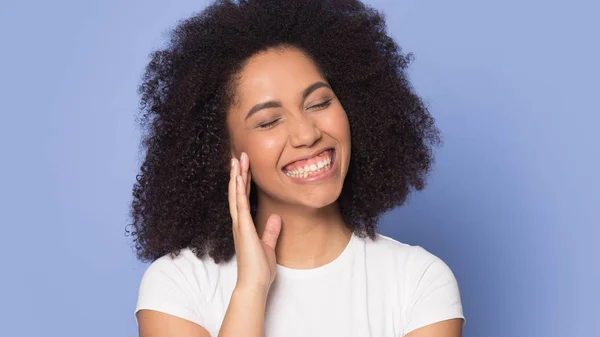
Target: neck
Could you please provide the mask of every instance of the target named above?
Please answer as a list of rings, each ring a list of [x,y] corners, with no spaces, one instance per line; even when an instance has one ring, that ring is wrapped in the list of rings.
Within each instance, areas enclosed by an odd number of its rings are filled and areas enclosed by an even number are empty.
[[[345,224],[342,218],[338,203],[336,202],[325,207],[317,209],[304,207],[296,205],[285,205],[277,204],[259,199],[255,220],[258,233],[262,235],[266,221],[271,214],[278,214],[282,219],[282,227],[275,251],[278,264],[292,269],[310,269],[324,265],[334,260],[340,255],[347,245],[352,233]]]

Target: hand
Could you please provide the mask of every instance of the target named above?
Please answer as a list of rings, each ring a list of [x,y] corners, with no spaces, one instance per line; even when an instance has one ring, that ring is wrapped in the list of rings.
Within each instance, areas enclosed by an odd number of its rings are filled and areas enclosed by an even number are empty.
[[[266,295],[275,277],[276,267],[275,247],[281,228],[281,217],[274,214],[268,218],[262,238],[259,237],[250,212],[249,199],[251,180],[248,156],[242,153],[240,161],[233,157],[232,161],[228,194],[230,212],[232,220],[232,225],[238,271],[236,287],[247,289],[264,289]]]

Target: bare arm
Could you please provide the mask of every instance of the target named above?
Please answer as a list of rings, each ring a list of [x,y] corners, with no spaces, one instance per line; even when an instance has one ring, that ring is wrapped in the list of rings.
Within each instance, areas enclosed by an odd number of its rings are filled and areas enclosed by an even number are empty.
[[[248,336],[249,337],[260,337],[264,336],[264,317],[266,298],[265,290],[257,289],[254,290],[250,289],[245,290],[241,289],[236,289],[233,294],[221,327],[218,337]]]
[[[249,200],[251,176],[249,170],[249,157],[243,152],[239,161],[233,157],[228,194],[236,254],[237,268],[237,282],[218,336],[223,337],[243,336],[252,337],[264,337],[264,313],[268,292],[275,277],[276,265],[275,247],[281,228],[281,217],[272,215],[267,221],[262,238],[259,237],[250,212]]]
[[[139,328],[139,337],[211,337],[208,331],[199,325],[188,320],[153,310],[141,310],[137,313],[137,317]]]
[[[459,318],[460,319],[452,319],[443,321],[425,326],[417,329],[405,335],[405,337],[462,337],[463,320]]]

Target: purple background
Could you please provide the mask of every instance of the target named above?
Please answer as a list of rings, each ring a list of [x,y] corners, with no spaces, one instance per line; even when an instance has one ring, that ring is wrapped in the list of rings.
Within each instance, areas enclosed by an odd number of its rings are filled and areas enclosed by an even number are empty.
[[[405,207],[385,215],[380,232],[403,242],[420,245],[444,259],[454,271],[460,285],[467,322],[464,336],[600,336],[599,205],[600,142],[598,138],[600,84],[599,3],[595,1],[393,1],[368,1],[387,15],[389,30],[405,50],[416,54],[410,72],[416,90],[423,96],[443,133],[444,145],[437,152],[437,163],[426,190],[413,196]],[[138,99],[136,89],[150,52],[165,42],[164,35],[178,20],[204,8],[206,1],[3,1],[0,5],[0,113],[0,188],[2,273],[0,279],[2,336],[137,336],[133,314],[140,278],[146,266],[135,260],[129,239],[124,236],[132,187],[141,159],[138,148],[139,132],[135,119]]]

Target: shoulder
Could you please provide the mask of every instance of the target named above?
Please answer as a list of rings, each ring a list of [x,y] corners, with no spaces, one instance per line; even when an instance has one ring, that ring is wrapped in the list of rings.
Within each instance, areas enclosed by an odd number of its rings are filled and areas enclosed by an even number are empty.
[[[181,250],[177,255],[173,256],[168,254],[161,257],[150,264],[147,268],[144,274],[144,278],[150,277],[156,274],[161,274],[165,273],[174,275],[175,274],[184,274],[193,270],[198,266],[206,263],[205,259],[198,258],[191,250],[186,248]]]
[[[148,286],[152,286],[156,283],[175,283],[181,286],[193,283],[194,279],[198,277],[197,270],[203,270],[208,261],[197,257],[190,249],[182,249],[176,256],[166,255],[156,260],[149,265],[143,275],[141,283],[140,290],[145,290]]]
[[[398,284],[402,285],[404,292],[411,292],[422,286],[427,282],[445,283],[449,282],[456,283],[455,276],[447,264],[439,257],[420,246],[403,243],[389,237],[377,233],[375,240],[365,239],[365,251],[369,264],[375,264],[386,270],[387,275],[394,274]]]
[[[417,270],[425,268],[430,264],[442,262],[437,256],[420,246],[406,244],[384,235],[380,234],[376,234],[375,240],[367,239],[363,239],[365,246],[365,252],[372,258],[379,259],[383,263],[390,263],[395,265],[403,270]]]
[[[149,265],[143,275],[140,288],[143,289],[145,285],[151,285],[157,282],[176,284],[188,291],[201,292],[203,287],[209,287],[231,270],[235,270],[235,259],[217,264],[208,255],[198,258],[191,249],[186,248],[181,250],[176,256],[166,255],[156,260]]]
[[[232,263],[235,263],[235,259],[217,265],[209,256],[199,258],[189,249],[183,249],[176,256],[166,255],[156,260],[149,265],[143,275],[140,284],[136,312],[143,309],[155,310],[183,318],[202,325],[205,315],[201,310],[206,308],[206,303],[210,302],[210,296],[215,293],[215,289],[232,279],[236,280],[231,275],[230,269],[235,271],[235,265],[232,269]]]
[[[392,292],[396,294],[401,307],[404,330],[405,334],[420,327],[448,319],[457,318],[464,318],[458,285],[454,274],[447,264],[440,258],[422,247],[403,243],[386,236],[378,234],[375,240],[365,240],[365,250],[373,259],[369,264],[375,264],[387,271],[386,275],[393,279],[394,285],[390,285]]]

